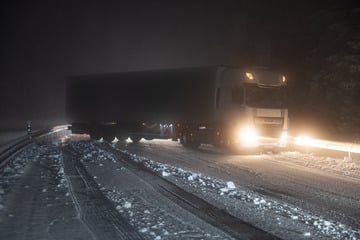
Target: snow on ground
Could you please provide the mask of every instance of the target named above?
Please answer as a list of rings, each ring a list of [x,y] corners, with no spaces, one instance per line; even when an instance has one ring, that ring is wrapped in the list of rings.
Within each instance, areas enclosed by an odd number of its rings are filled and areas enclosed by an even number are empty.
[[[33,143],[27,148],[14,156],[3,169],[0,169],[0,211],[5,209],[4,203],[6,196],[10,193],[17,183],[23,176],[28,170],[32,163],[33,164],[44,167],[43,168],[53,172],[54,179],[57,183],[55,191],[67,189],[67,184],[64,175],[64,170],[61,159],[61,154],[59,148],[54,145],[50,144],[39,144]],[[48,192],[47,186],[44,183],[44,187],[40,191],[44,193]],[[25,190],[31,187],[29,185],[25,185],[24,188]],[[51,162],[51,165],[46,164],[43,162]],[[45,178],[45,176],[41,174],[41,178]]]
[[[172,212],[160,205],[159,202],[152,202],[144,198],[144,194],[136,191],[128,192],[130,191],[110,191],[106,193],[107,197],[113,201],[116,205],[116,209],[128,219],[132,225],[136,227],[143,236],[147,239],[187,239],[191,238],[200,239],[224,239],[224,236],[211,234],[209,230],[197,227],[195,222],[185,221],[181,216],[177,216]]]
[[[12,157],[6,167],[0,170],[0,202],[1,206],[0,213],[0,239],[91,239],[91,236],[78,217],[78,213],[73,203],[69,193],[69,185],[65,176],[63,158],[61,150],[58,145],[59,141],[55,141],[49,140],[49,142],[43,143],[33,143],[24,150]]]
[[[211,203],[217,206],[225,209],[232,214],[252,224],[281,237],[287,239],[360,239],[360,230],[352,228],[341,223],[312,214],[297,207],[271,198],[252,191],[239,186],[234,186],[233,182],[227,182],[220,179],[209,177],[199,173],[156,162],[146,158],[121,150],[130,155],[133,161],[140,162],[159,175],[168,179],[184,189],[197,195]]]
[[[223,209],[243,220],[285,239],[360,239],[360,230],[306,211],[298,207],[261,194],[237,185],[232,182],[207,176],[201,173],[156,162],[152,160],[123,151],[131,156],[132,160],[141,163],[149,169],[190,192]],[[117,210],[133,224],[146,239],[181,239],[186,238],[223,239],[225,235],[214,230],[205,224],[197,226],[184,220],[185,216],[178,215],[179,210],[173,212],[168,208],[164,208],[164,205],[155,194],[144,187],[144,183],[138,182],[127,169],[117,166],[116,158],[110,153],[100,148],[108,143],[92,141],[81,141],[72,143],[73,147],[79,150],[82,154],[81,160],[91,172],[103,192],[113,203]],[[15,156],[6,167],[0,170],[0,217],[6,209],[5,198],[15,184],[26,172],[29,163],[40,164],[45,161],[53,164],[47,167],[53,172],[56,180],[55,190],[45,186],[41,189],[42,193],[47,194],[51,191],[57,191],[64,193],[64,197],[68,199],[68,187],[65,177],[60,148],[50,144],[33,144]],[[359,178],[359,161],[354,158],[347,158],[343,159],[317,156],[295,152],[288,152],[273,156],[312,168],[318,168],[328,172]]]
[[[2,169],[0,169],[0,204],[3,199],[5,194],[11,191],[11,187],[21,178],[24,173],[29,162],[32,162],[37,164],[41,163],[44,159],[51,160],[54,165],[46,167],[50,168],[54,167],[56,172],[56,177],[59,182],[57,186],[59,188],[67,187],[66,186],[64,175],[64,169],[62,164],[60,150],[54,146],[46,145],[33,144],[23,151],[13,157],[13,159]],[[46,192],[46,189],[43,189],[43,192]]]
[[[359,155],[349,155],[345,152],[343,157],[338,157],[322,156],[316,155],[312,153],[302,153],[295,151],[291,151],[287,152],[284,152],[279,155],[271,156],[275,159],[282,160],[304,166],[309,168],[313,168],[321,170],[326,172],[354,178],[360,179],[360,159]]]
[[[287,239],[360,239],[360,230],[352,228],[344,224],[323,217],[304,210],[298,207],[261,194],[237,185],[230,181],[225,181],[204,175],[201,173],[160,163],[154,161],[123,150],[119,150],[130,155],[132,160],[142,164],[157,174],[167,179],[188,191],[193,193],[211,203],[219,207],[224,209],[243,220],[281,237]],[[127,214],[132,223],[137,225],[140,232],[148,233],[149,229],[147,226],[147,212],[152,208],[142,206],[144,202],[136,198],[137,194],[129,195],[129,192],[107,191],[103,189],[106,194],[116,204],[118,211]],[[100,146],[107,143],[88,141],[78,142],[78,147],[84,151],[83,162],[90,161],[101,166],[105,159],[114,162],[115,158],[112,154],[93,146],[93,144]],[[154,226],[157,228],[162,221],[157,222]],[[164,237],[161,233],[155,232],[160,236]]]
[[[41,155],[41,154],[44,149],[37,146],[33,144],[29,148],[17,155],[2,169],[0,169],[0,211],[4,209],[4,199],[6,194],[10,191],[12,186],[19,180],[24,173],[26,166],[29,161],[38,159]]]
[[[81,160],[87,169],[93,176],[94,180],[98,183],[102,191],[107,198],[111,200],[116,210],[134,226],[145,239],[232,239],[227,235],[195,217],[168,200],[149,186],[130,171],[118,164],[115,157],[110,153],[105,151],[100,148],[104,143],[99,143],[92,141],[73,142],[72,145],[77,151],[82,153]]]

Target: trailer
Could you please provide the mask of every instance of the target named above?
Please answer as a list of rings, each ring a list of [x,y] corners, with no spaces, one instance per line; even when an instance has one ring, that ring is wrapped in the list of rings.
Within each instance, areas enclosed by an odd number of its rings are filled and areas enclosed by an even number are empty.
[[[130,137],[133,142],[137,142],[143,138],[149,140],[157,138],[178,140],[186,147],[197,147],[201,144],[212,144],[216,146],[247,147],[270,146],[286,146],[288,123],[288,111],[286,101],[286,78],[281,72],[272,69],[256,67],[246,68],[221,66],[215,67],[159,70],[76,76],[68,78],[67,83],[66,111],[68,120],[72,125],[72,132],[77,133],[88,133],[93,138],[98,139],[102,137],[109,142],[117,137],[120,141]]]

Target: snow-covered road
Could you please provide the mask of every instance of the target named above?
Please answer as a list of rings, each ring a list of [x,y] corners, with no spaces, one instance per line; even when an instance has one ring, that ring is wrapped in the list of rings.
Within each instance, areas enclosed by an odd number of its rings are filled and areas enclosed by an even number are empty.
[[[2,169],[0,177],[0,239],[56,239],[87,238],[91,239],[91,236],[77,217],[76,219],[77,214],[69,193],[67,182],[65,178],[60,149],[54,145],[41,145],[33,144],[13,159],[8,166]]]
[[[347,159],[293,152],[277,154],[245,155],[233,155],[208,146],[203,146],[198,150],[186,149],[176,142],[166,141],[142,141],[136,145],[123,143],[111,144],[85,139],[73,138],[65,144],[58,141],[52,141],[33,144],[13,158],[6,167],[0,170],[0,239],[118,239],[231,239],[235,238],[255,239],[264,233],[269,238],[296,239],[360,239],[360,198],[359,161],[355,158]],[[244,228],[254,229],[254,236],[248,236],[251,231],[243,231],[244,235],[234,235],[230,228],[231,223],[221,224],[212,222],[219,217],[214,208],[244,223]],[[195,202],[180,195],[172,194],[183,202],[182,204],[161,192],[168,191],[159,181],[159,176],[187,192]],[[137,170],[132,164],[143,166],[148,173]],[[205,201],[203,207],[195,205],[198,200]],[[199,208],[184,207],[185,202],[190,206]]]
[[[209,177],[233,182],[245,191],[249,191],[259,194],[251,199],[262,197],[281,201],[282,205],[287,205],[297,207],[311,215],[334,221],[334,224],[341,223],[346,224],[354,229],[360,229],[360,196],[359,191],[360,187],[359,172],[360,160],[354,158],[350,159],[316,156],[310,154],[295,152],[287,152],[279,154],[243,155],[234,155],[223,152],[210,146],[204,146],[197,150],[187,149],[175,142],[159,140],[155,141],[147,141],[143,140],[138,144],[117,144],[118,148],[141,158],[187,170]],[[311,234],[315,234],[318,227],[318,221],[312,221],[304,220],[305,224],[315,226],[314,230],[309,230]],[[228,199],[215,200],[217,205],[230,200]],[[296,222],[300,217],[293,212]],[[266,225],[269,221],[264,220],[262,224]],[[265,219],[275,219],[268,215]],[[185,188],[192,184],[184,183]],[[331,237],[336,239],[340,237],[335,235]],[[258,217],[252,221],[259,222]],[[231,204],[227,208],[234,208]],[[299,231],[295,227],[293,231]]]

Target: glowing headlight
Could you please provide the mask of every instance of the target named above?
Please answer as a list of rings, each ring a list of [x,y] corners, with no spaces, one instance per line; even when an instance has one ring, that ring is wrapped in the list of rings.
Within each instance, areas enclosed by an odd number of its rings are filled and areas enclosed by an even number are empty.
[[[285,83],[286,82],[286,78],[285,75],[282,75],[282,82]]]
[[[248,126],[248,127],[243,128],[239,130],[238,135],[238,140],[239,140],[244,144],[255,144],[257,141],[257,135],[256,130],[252,127]]]
[[[288,133],[284,131],[284,133],[283,131],[280,137],[280,142],[282,143],[286,143],[288,139]]]
[[[246,76],[249,80],[253,80],[254,78],[253,74],[249,72],[244,73],[246,74]]]

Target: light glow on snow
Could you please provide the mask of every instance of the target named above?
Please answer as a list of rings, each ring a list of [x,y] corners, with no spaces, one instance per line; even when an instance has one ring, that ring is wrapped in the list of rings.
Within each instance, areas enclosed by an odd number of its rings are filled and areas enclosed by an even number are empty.
[[[295,138],[295,144],[298,145],[309,147],[313,147],[332,150],[345,152],[352,153],[360,153],[360,144],[341,142],[329,141],[317,139],[306,136],[300,136]]]

